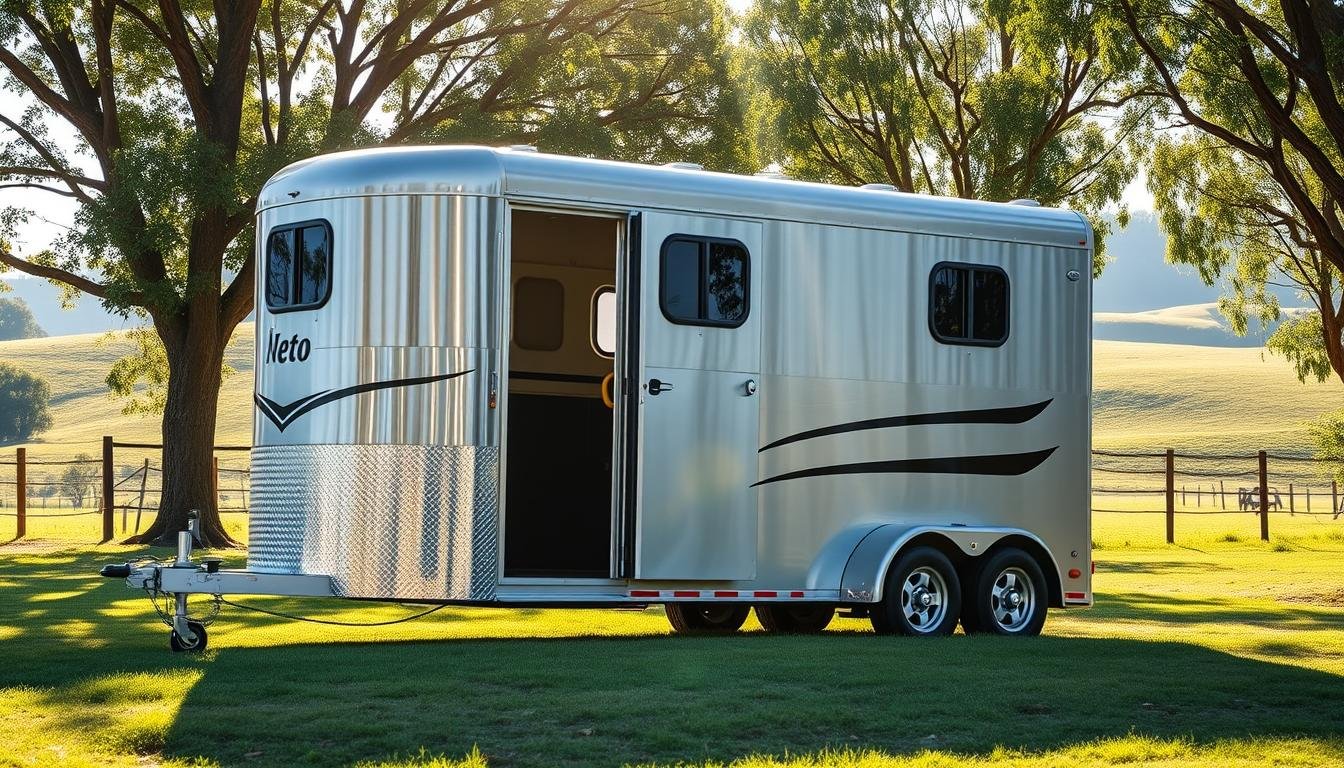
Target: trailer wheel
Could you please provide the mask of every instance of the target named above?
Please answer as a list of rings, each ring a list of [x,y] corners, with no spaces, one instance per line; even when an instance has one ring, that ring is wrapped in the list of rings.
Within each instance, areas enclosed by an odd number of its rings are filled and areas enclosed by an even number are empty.
[[[1041,633],[1048,610],[1048,590],[1044,575],[1037,561],[1025,551],[1015,548],[1005,548],[989,557],[974,577],[962,626],[969,633],[986,633],[1015,636],[1033,636]]]
[[[946,636],[954,632],[961,608],[961,590],[955,568],[945,555],[932,547],[920,546],[901,554],[887,571],[883,600],[871,606],[870,619],[877,633],[916,636]]]
[[[679,634],[731,633],[739,629],[745,621],[750,611],[750,606],[728,603],[669,603],[664,606],[667,617],[674,631]]]
[[[208,640],[207,633],[205,627],[201,622],[193,621],[188,621],[187,625],[196,638],[191,644],[186,643],[175,629],[170,632],[170,646],[173,652],[201,653],[206,649]]]
[[[761,625],[768,632],[795,634],[812,634],[821,632],[830,624],[834,615],[834,606],[827,604],[814,604],[789,605],[757,604],[754,609]]]

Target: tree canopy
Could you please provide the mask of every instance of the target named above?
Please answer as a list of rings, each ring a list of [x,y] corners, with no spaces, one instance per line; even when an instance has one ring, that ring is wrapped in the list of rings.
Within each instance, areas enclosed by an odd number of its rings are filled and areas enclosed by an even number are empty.
[[[1138,54],[1118,36],[1124,20],[1096,3],[1053,0],[760,0],[746,21],[745,37],[761,94],[755,105],[763,151],[793,176],[851,184],[886,182],[904,191],[1003,201],[1027,197],[1048,205],[1068,205],[1089,216],[1100,237],[1095,272],[1101,270],[1106,222],[1098,215],[1103,207],[1116,203],[1137,169],[1146,134],[1148,108],[1138,75]]]
[[[1129,34],[1146,59],[1152,89],[1162,94],[1161,121],[1170,128],[1155,145],[1149,180],[1160,222],[1168,236],[1167,259],[1195,266],[1208,283],[1225,276],[1229,290],[1220,307],[1240,333],[1254,317],[1267,323],[1281,318],[1281,307],[1271,285],[1291,286],[1315,311],[1288,315],[1266,343],[1269,349],[1290,359],[1301,379],[1344,378],[1344,208],[1344,6],[1328,0],[1288,0],[1260,5],[1228,0],[1120,0]]]
[[[50,388],[46,381],[7,363],[0,362],[0,442],[23,442],[52,427],[52,419],[49,412]]]
[[[37,322],[26,302],[18,298],[8,298],[0,297],[0,341],[20,339],[46,337],[46,333]]]
[[[243,0],[219,3],[121,0],[1,0],[0,59],[6,89],[21,95],[0,105],[0,187],[21,187],[79,202],[75,226],[51,251],[19,254],[0,231],[0,263],[96,296],[111,310],[146,318],[160,339],[168,373],[162,394],[165,472],[161,514],[144,538],[164,540],[183,523],[186,509],[201,509],[205,544],[227,542],[210,489],[211,448],[224,348],[234,327],[251,311],[255,278],[251,224],[256,197],[265,179],[289,162],[341,148],[423,142],[534,143],[551,150],[645,161],[694,160],[725,170],[741,170],[747,154],[729,64],[726,13],[720,3],[689,0]],[[157,369],[148,357],[113,372],[118,385],[131,386]],[[78,147],[69,153],[53,137],[62,131],[74,134]],[[0,211],[0,230],[25,214]]]

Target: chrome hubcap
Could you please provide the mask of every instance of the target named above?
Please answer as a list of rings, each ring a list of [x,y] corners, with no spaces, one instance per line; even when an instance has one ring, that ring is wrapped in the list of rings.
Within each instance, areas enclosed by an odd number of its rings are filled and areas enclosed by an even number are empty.
[[[1009,567],[999,574],[992,587],[990,599],[993,616],[1002,629],[1011,632],[1019,631],[1030,621],[1034,611],[1034,603],[1036,599],[1035,587],[1029,576],[1021,568]]]
[[[907,622],[918,632],[929,632],[941,623],[947,612],[946,602],[947,585],[940,573],[930,567],[920,567],[911,572],[902,585],[901,606]]]

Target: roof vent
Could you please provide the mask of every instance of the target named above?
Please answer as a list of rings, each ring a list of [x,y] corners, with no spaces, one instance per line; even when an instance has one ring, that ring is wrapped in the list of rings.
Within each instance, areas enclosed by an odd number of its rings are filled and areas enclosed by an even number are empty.
[[[697,163],[680,161],[670,162],[664,164],[664,167],[686,170],[700,171],[704,170],[703,165]]]
[[[791,178],[780,171],[770,170],[764,170],[754,173],[753,175],[758,178],[762,178],[780,180],[788,180]]]
[[[515,152],[524,152],[537,153],[538,151],[537,147],[533,145],[519,144],[509,145],[508,149]]]
[[[1009,204],[1031,207],[1041,207],[1041,203],[1037,200],[1025,198],[1019,198],[1010,201]]]
[[[894,185],[885,183],[868,183],[863,185],[859,188],[867,190],[888,191],[896,191],[896,187]]]

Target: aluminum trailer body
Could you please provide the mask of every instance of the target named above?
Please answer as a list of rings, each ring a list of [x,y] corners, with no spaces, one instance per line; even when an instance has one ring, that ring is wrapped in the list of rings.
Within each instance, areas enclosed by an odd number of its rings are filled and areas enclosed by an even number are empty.
[[[581,604],[694,604],[696,629],[714,625],[716,604],[848,608],[901,631],[931,629],[938,604],[961,615],[967,630],[1040,631],[1032,610],[1090,604],[1091,229],[1074,212],[702,171],[685,165],[647,166],[494,148],[453,146],[364,150],[326,155],[286,167],[263,187],[257,211],[256,386],[247,571],[154,568],[163,592],[277,592],[434,603]],[[130,583],[143,586],[148,571],[136,568]]]

